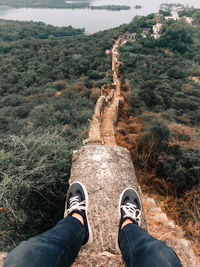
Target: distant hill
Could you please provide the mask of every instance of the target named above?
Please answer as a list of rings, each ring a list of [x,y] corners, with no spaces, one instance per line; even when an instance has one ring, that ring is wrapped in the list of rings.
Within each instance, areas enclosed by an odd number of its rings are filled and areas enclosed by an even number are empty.
[[[18,1],[10,0],[0,0],[0,6],[9,6],[18,8],[21,7],[41,8],[88,8],[90,4],[90,0],[78,1],[79,2],[75,1],[74,2],[73,4],[71,0],[68,4],[66,0],[45,0],[41,1],[27,0],[16,0]]]
[[[101,9],[113,11],[127,10],[130,9],[130,6],[124,5],[105,5],[97,6],[91,5],[92,1],[90,0],[83,0],[79,1],[75,0],[71,1],[59,0],[49,0],[37,1],[37,2],[33,0],[16,0],[18,1],[10,0],[0,0],[0,6],[6,7],[7,6],[18,8],[28,7],[31,8],[62,8],[64,9],[68,8],[70,9],[89,8],[93,10],[96,9]]]

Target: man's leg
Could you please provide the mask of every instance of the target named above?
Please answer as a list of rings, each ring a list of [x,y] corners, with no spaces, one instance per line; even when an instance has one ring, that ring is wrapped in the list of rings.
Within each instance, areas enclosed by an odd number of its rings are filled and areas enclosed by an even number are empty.
[[[55,227],[44,233],[35,237],[31,238],[26,241],[20,243],[18,247],[11,251],[5,261],[3,267],[40,267],[63,266],[70,266],[74,260],[78,253],[85,238],[86,234],[85,228],[80,221],[73,217],[69,216],[59,222]]]
[[[119,246],[121,250],[123,258],[126,263],[127,267],[152,267],[150,266],[159,267],[180,267],[182,266],[179,259],[175,253],[172,248],[169,247],[163,242],[154,238],[146,231],[140,227],[141,204],[140,199],[136,191],[130,188],[125,190],[120,197],[119,206],[121,218],[120,221],[118,240]]]
[[[87,242],[91,242],[92,235],[87,217],[88,196],[85,188],[80,182],[75,182],[69,187],[66,203],[67,201],[68,216],[59,222],[55,227],[44,233],[19,244],[19,246],[9,253],[4,263],[3,267],[56,267],[65,267],[70,266],[75,259],[82,245],[86,244]]]

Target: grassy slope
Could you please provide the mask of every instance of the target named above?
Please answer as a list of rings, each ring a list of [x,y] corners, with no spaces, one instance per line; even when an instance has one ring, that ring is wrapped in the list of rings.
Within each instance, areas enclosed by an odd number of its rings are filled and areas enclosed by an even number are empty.
[[[198,11],[193,11],[194,14],[189,14],[195,18],[195,26],[188,25],[183,21],[177,22],[171,21],[167,22],[163,21],[163,30],[161,38],[157,40],[152,39],[151,33],[145,38],[141,37],[142,28],[151,28],[151,24],[157,22],[157,20],[142,18],[136,18],[127,27],[130,32],[137,32],[136,42],[129,42],[124,46],[120,48],[121,72],[126,82],[125,93],[125,102],[120,111],[120,118],[117,135],[118,143],[129,149],[132,155],[137,174],[144,191],[156,195],[163,200],[165,210],[171,218],[184,228],[186,237],[193,240],[194,248],[199,256],[200,242],[199,244],[200,201],[199,197],[200,189],[200,130],[199,125],[200,119],[199,115],[200,91],[200,66],[199,49],[200,45]]]
[[[110,60],[105,57],[105,50],[111,47],[112,43],[111,39],[113,35],[104,34],[104,41],[101,34],[86,37],[81,31],[70,28],[58,28],[50,26],[46,26],[42,23],[28,23],[0,21],[1,26],[0,35],[0,57],[1,63],[0,70],[0,158],[0,201],[1,231],[2,235],[1,242],[1,248],[8,249],[14,246],[20,240],[44,231],[53,226],[63,215],[65,196],[70,172],[72,152],[80,147],[84,138],[86,138],[89,122],[93,112],[94,103],[100,92],[99,86],[110,79],[105,77],[106,72],[110,67]]]

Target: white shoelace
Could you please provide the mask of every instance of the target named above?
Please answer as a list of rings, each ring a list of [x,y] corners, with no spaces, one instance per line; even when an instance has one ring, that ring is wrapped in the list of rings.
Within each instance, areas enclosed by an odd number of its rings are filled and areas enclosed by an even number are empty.
[[[79,198],[80,197],[76,196],[69,199],[69,209],[67,210],[67,214],[70,214],[72,211],[77,210],[84,210],[86,209],[85,204],[86,204],[86,200],[85,200],[81,202],[79,202]]]
[[[123,210],[125,214],[123,217],[125,217],[123,218],[129,217],[138,222],[140,218],[141,212],[137,207],[136,205],[129,203],[125,204],[127,205],[121,205],[121,207]]]

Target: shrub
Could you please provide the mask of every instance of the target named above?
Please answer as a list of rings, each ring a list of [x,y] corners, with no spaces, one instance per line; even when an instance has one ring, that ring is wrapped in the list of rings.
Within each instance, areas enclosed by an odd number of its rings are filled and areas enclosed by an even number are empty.
[[[156,168],[156,167],[158,163],[158,158],[162,152],[166,150],[168,143],[170,132],[167,126],[161,121],[156,121],[153,117],[154,121],[151,121],[150,115],[149,118],[149,123],[142,134],[139,137],[137,141],[137,150],[138,156],[141,161],[140,164],[142,164],[146,170],[148,167],[149,169]],[[145,121],[147,118],[146,116]]]
[[[22,239],[42,232],[53,226],[57,221],[63,217],[65,197],[68,184],[71,162],[72,149],[67,141],[55,132],[52,134],[43,134],[38,136],[31,134],[27,137],[23,136],[19,137],[15,136],[11,136],[0,140],[1,149],[0,155],[1,159],[0,164],[0,205],[4,210],[0,213],[0,226],[2,233],[1,248],[10,248],[15,245],[16,239]]]
[[[97,101],[97,100],[101,94],[101,92],[100,88],[96,87],[94,89],[93,87],[91,93],[90,97],[93,101]]]
[[[169,148],[167,155],[164,156],[162,160],[163,169],[166,176],[166,180],[170,182],[172,182],[176,185],[178,193],[182,193],[190,189],[195,185],[200,184],[200,149],[190,149],[183,147],[177,146],[177,145]]]

